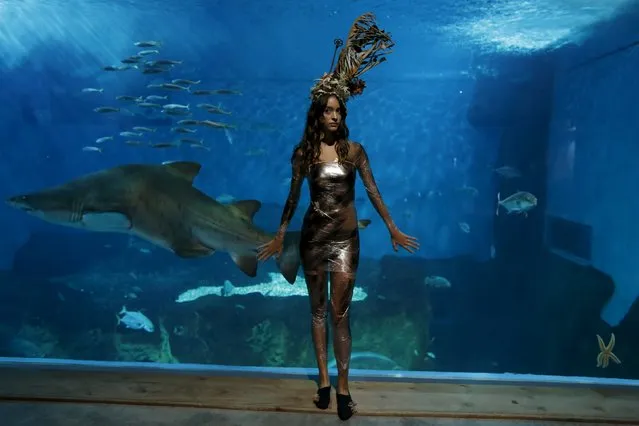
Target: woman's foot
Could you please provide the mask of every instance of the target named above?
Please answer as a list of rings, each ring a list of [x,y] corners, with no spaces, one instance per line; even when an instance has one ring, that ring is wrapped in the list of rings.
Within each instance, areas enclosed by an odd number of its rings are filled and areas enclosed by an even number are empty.
[[[350,394],[344,394],[336,393],[337,403],[337,409],[338,417],[342,420],[347,420],[351,417],[357,412],[356,407],[356,403],[352,399]]]
[[[328,408],[330,404],[330,397],[331,385],[319,388],[313,400],[317,408],[324,410]]]

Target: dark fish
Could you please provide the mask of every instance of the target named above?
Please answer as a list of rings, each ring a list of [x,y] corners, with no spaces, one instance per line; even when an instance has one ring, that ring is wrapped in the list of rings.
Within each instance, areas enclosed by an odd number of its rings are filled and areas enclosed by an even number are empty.
[[[153,148],[168,148],[177,147],[178,145],[174,143],[157,143],[153,144],[148,145]]]
[[[142,74],[159,74],[167,71],[167,70],[163,68],[149,67],[148,68],[144,68],[142,71]]]

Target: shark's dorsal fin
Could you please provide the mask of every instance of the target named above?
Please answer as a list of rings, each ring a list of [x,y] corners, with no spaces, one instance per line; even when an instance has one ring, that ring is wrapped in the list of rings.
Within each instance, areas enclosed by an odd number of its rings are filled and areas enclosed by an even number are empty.
[[[183,161],[173,161],[161,163],[163,166],[172,173],[189,181],[192,182],[199,173],[201,169],[201,164],[195,162]]]
[[[238,214],[245,217],[248,221],[252,222],[254,216],[261,206],[261,202],[256,200],[241,200],[229,204],[228,207],[233,210]]]

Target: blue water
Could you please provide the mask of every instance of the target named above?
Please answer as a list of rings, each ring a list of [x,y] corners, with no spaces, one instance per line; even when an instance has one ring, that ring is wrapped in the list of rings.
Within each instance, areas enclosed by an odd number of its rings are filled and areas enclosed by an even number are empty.
[[[290,152],[302,134],[311,85],[330,67],[335,38],[345,38],[352,20],[370,10],[397,43],[387,62],[366,73],[367,91],[348,103],[351,138],[364,144],[385,202],[401,231],[420,238],[421,249],[414,255],[393,251],[385,228],[358,181],[355,198],[358,216],[373,221],[361,234],[361,257],[351,315],[354,368],[390,371],[500,373],[639,379],[636,335],[639,328],[636,204],[633,195],[639,114],[637,1],[613,0],[597,6],[586,0],[527,2],[511,0],[458,2],[438,0],[426,6],[410,1],[247,2],[164,2],[34,1],[0,0],[0,191],[4,199],[61,184],[84,175],[126,164],[192,160],[203,165],[193,185],[223,203],[255,198],[263,204],[254,222],[268,232],[277,229],[290,178]],[[185,259],[137,237],[115,233],[93,233],[57,226],[4,204],[0,209],[0,356],[92,361],[182,363],[256,367],[314,368],[308,301],[301,275],[293,287],[282,281],[272,261],[260,266],[256,278],[245,276],[224,252],[200,259]],[[189,105],[195,115],[228,124],[228,129],[198,129],[197,134],[177,135],[170,131],[179,119],[114,98],[167,95],[166,102]],[[135,69],[113,72],[102,70],[144,49],[133,44],[144,39],[161,41],[157,58],[181,61],[165,73],[146,75]],[[204,96],[146,88],[175,79],[202,80],[191,89],[230,90],[234,93]],[[525,214],[508,214],[497,202],[519,191],[531,192],[539,203]],[[127,328],[115,318],[124,306],[154,322],[154,332]],[[621,362],[598,367],[598,334],[606,345],[615,334],[613,352]],[[181,137],[202,140],[202,146],[152,147]],[[306,185],[291,229],[298,229],[309,199]],[[157,130],[137,136],[119,136],[137,125]],[[230,114],[206,114],[196,104],[210,103]],[[105,106],[119,107],[119,113],[101,114],[92,110]]]

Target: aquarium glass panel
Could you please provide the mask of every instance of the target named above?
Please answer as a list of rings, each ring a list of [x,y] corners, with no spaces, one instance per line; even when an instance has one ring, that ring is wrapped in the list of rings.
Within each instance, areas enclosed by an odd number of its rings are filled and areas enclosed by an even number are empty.
[[[507,373],[639,379],[639,224],[639,166],[639,9],[636,2],[623,0],[562,2],[557,0],[389,1],[169,1],[0,0],[0,192],[5,201],[0,209],[0,356],[9,357],[240,366],[317,368],[317,359],[332,369],[350,369]]]

